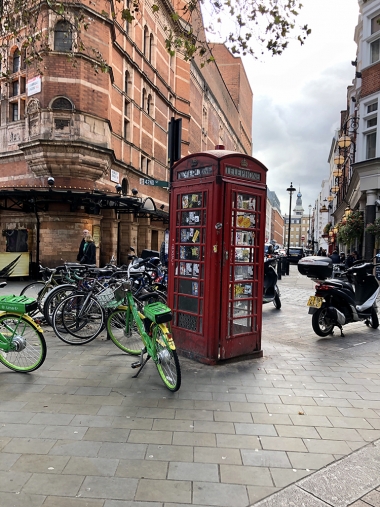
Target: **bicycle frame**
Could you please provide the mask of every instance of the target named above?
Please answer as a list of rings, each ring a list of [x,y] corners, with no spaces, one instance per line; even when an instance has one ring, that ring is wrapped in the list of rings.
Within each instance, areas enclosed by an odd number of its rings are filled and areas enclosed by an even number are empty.
[[[147,352],[148,356],[152,358],[154,362],[157,362],[156,340],[155,331],[156,327],[160,328],[164,331],[162,338],[167,346],[172,350],[175,350],[175,344],[167,327],[166,324],[155,324],[153,327],[153,339],[146,331],[144,321],[146,318],[142,313],[138,311],[131,291],[126,292],[127,305],[122,305],[117,308],[126,310],[126,330],[128,331],[131,321],[131,317],[132,315],[137,327],[140,335],[142,339]],[[165,339],[167,335],[168,339]]]

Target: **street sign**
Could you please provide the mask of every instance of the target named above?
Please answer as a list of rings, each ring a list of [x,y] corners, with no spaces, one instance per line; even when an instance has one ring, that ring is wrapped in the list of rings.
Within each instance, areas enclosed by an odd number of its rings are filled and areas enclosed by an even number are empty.
[[[301,240],[304,241],[305,240],[305,236],[301,236]]]
[[[144,178],[140,178],[140,184],[142,185],[157,186],[167,188],[169,187],[169,183],[170,182],[153,179]]]

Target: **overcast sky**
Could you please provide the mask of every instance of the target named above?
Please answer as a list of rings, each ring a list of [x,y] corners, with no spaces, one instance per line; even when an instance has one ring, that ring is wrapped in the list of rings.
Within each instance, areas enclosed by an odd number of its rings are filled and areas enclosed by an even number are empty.
[[[353,40],[359,12],[357,0],[303,0],[303,9],[298,21],[310,26],[312,33],[307,39],[305,45],[301,46],[294,40],[283,55],[274,57],[267,56],[263,62],[249,60],[245,61],[245,67],[254,94],[253,105],[253,156],[266,165],[269,171],[267,181],[270,190],[275,191],[281,203],[282,214],[289,212],[289,194],[285,191],[292,181],[297,190],[301,188],[303,206],[307,214],[309,204],[313,205],[321,187],[321,181],[328,177],[329,167],[327,161],[333,136],[339,125],[340,111],[346,108],[346,88],[351,84],[356,70],[350,62],[356,58],[356,45]],[[292,209],[296,202],[293,193]]]

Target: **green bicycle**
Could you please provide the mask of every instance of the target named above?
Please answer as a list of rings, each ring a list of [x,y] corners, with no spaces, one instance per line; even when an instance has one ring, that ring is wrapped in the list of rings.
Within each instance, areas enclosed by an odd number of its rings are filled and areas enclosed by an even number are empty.
[[[42,365],[46,357],[46,344],[41,327],[26,313],[34,311],[37,307],[37,302],[33,299],[22,296],[0,296],[0,362],[12,370],[23,373],[34,371]],[[6,286],[6,282],[1,282],[0,288]]]
[[[133,378],[137,377],[149,359],[153,359],[159,374],[166,387],[173,392],[177,391],[181,385],[181,369],[173,338],[168,326],[172,318],[172,314],[170,308],[160,302],[156,302],[144,305],[137,305],[131,291],[131,286],[129,282],[121,282],[125,293],[126,304],[119,306],[108,316],[106,324],[108,335],[118,348],[132,355],[140,355],[139,361],[132,363],[131,368],[140,368]],[[108,304],[113,305],[112,297]]]

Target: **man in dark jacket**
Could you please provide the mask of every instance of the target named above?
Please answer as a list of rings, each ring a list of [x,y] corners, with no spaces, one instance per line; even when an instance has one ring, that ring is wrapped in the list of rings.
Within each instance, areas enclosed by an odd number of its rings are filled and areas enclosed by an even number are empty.
[[[340,257],[337,250],[334,250],[332,254],[329,256],[334,264],[339,264],[340,262]]]
[[[81,264],[94,265],[96,264],[96,247],[92,237],[90,234],[87,234],[85,238],[85,243],[83,249],[83,256],[81,260],[80,261]]]

